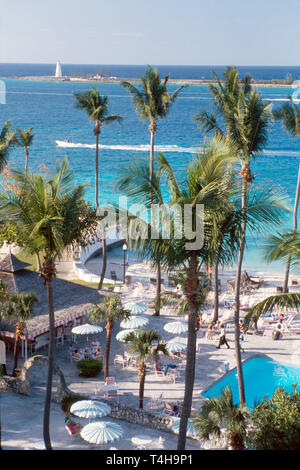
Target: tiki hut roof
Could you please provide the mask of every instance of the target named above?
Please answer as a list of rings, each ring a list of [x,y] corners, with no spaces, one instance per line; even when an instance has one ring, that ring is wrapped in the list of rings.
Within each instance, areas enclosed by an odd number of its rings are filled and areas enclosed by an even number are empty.
[[[6,290],[10,293],[8,294],[13,294],[17,293],[17,289],[15,277],[14,273],[0,272],[0,279],[5,285]]]
[[[10,253],[0,260],[0,272],[11,273],[16,273],[30,266],[30,264],[20,261],[17,257]]]

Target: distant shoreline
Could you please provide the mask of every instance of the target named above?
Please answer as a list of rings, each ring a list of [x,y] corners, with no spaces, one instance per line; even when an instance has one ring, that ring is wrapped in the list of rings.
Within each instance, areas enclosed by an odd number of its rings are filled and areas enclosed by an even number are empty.
[[[11,77],[0,77],[1,79],[18,80],[23,80],[43,82],[45,81],[58,82],[67,82],[100,83],[120,83],[123,81],[128,81],[134,83],[139,83],[142,81],[138,78],[128,78],[106,77],[99,79],[93,78],[71,77],[66,77],[58,78],[51,76],[27,76],[19,77],[13,76]],[[251,84],[255,87],[262,87],[291,88],[293,84],[288,83],[284,80],[277,80],[260,80],[252,81]],[[213,84],[217,84],[217,82],[213,80],[181,79],[169,79],[168,84],[181,85],[192,85],[207,86]]]

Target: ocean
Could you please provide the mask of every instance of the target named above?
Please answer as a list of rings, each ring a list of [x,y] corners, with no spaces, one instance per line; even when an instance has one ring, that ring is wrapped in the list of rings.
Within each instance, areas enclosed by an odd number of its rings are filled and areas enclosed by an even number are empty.
[[[84,82],[64,82],[17,80],[6,77],[54,75],[55,65],[39,64],[0,64],[0,76],[6,85],[6,104],[0,106],[1,125],[9,118],[13,127],[24,129],[34,126],[35,137],[30,150],[29,165],[32,170],[39,170],[40,165],[45,165],[49,168],[66,155],[79,183],[87,182],[87,199],[94,202],[94,163],[95,145],[92,125],[83,111],[74,108],[73,94],[91,88],[92,84]],[[128,92],[117,83],[98,83],[97,87],[102,95],[108,95],[110,112],[123,116],[121,124],[116,123],[102,127],[100,138],[100,179],[99,183],[101,203],[116,201],[119,195],[114,190],[115,182],[121,174],[125,164],[138,157],[148,156],[149,138],[148,124],[141,122],[135,112]],[[209,109],[211,105],[210,95],[208,86],[192,85],[184,89],[172,107],[167,118],[159,121],[156,137],[156,150],[164,153],[173,166],[179,179],[183,177],[187,165],[196,154],[199,147],[203,143],[201,135],[193,118],[202,109]],[[300,139],[292,139],[277,121],[270,126],[268,143],[264,152],[254,163],[253,172],[257,174],[256,181],[261,182],[267,179],[284,190],[293,205],[300,155]],[[140,77],[146,68],[142,66],[114,66],[62,65],[64,75],[99,73],[106,70],[106,75],[120,77]],[[283,271],[279,263],[266,266],[262,259],[263,237],[249,236],[244,267],[258,271]],[[296,80],[300,75],[300,67],[240,67],[240,74],[251,73],[254,78],[263,80],[284,79],[289,72]],[[220,67],[200,67],[159,66],[159,70],[162,75],[169,73],[171,78],[211,78],[211,70],[215,70],[220,77],[224,68]],[[288,94],[293,92],[293,88],[260,87],[259,91],[275,108],[285,101]],[[20,169],[24,168],[24,155],[22,149],[14,149],[9,158],[12,168]],[[285,228],[292,228],[291,216],[282,222]],[[55,141],[69,139],[72,145],[62,144],[58,146]],[[169,85],[170,92],[178,87],[175,85]]]

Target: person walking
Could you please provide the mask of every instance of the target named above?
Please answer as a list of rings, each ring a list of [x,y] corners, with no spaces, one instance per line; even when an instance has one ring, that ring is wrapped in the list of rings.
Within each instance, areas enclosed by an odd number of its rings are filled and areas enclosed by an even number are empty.
[[[224,344],[226,344],[227,348],[230,349],[230,347],[226,339],[225,330],[225,329],[223,322],[220,326],[220,335],[218,347],[217,345],[216,348],[220,349],[220,346]]]

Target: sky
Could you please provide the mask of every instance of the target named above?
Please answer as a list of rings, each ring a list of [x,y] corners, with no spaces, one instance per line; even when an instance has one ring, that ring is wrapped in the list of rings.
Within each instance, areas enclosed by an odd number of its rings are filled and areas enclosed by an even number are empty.
[[[300,57],[300,0],[49,0],[0,0],[0,62],[23,63],[54,63],[59,59],[62,63],[81,64],[115,64],[196,65],[299,65]]]

